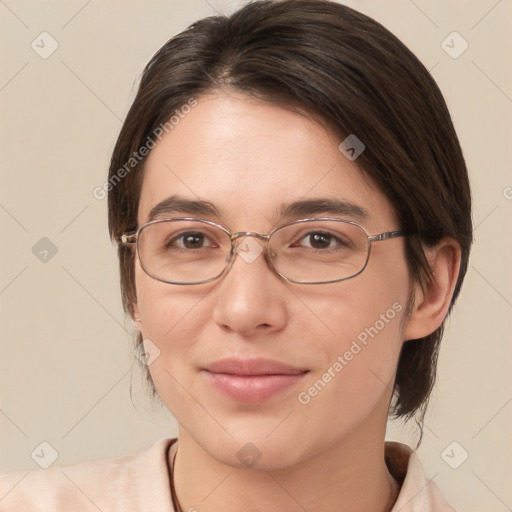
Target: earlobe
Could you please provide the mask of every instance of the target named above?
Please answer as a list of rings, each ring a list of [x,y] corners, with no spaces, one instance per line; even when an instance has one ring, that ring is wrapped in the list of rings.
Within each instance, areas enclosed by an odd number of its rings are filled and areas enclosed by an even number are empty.
[[[139,309],[138,304],[135,300],[132,304],[132,318],[135,323],[137,330],[141,331],[141,322],[140,313]]]
[[[427,336],[436,330],[442,323],[448,312],[459,273],[461,253],[459,244],[450,238],[444,238],[434,247],[425,249],[425,253],[432,271],[433,279],[422,289],[419,283],[415,283],[415,301],[410,319],[404,333],[404,340],[418,339]]]

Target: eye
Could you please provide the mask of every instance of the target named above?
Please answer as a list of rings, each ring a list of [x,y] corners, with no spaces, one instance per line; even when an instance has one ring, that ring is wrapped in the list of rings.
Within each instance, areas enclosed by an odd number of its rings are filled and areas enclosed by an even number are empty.
[[[328,232],[322,232],[318,231],[308,233],[292,245],[295,246],[300,246],[315,249],[317,250],[328,249],[351,246],[350,245],[349,241],[341,239],[333,234]]]
[[[167,244],[168,248],[176,247],[180,249],[191,249],[189,250],[199,249],[207,247],[218,247],[218,244],[216,243],[204,233],[199,231],[190,231],[186,232],[183,232],[171,238]]]

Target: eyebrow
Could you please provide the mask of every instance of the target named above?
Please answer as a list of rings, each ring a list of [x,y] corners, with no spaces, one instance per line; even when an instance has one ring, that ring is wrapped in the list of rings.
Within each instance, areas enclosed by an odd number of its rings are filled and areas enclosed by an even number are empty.
[[[331,215],[345,217],[349,217],[355,220],[367,220],[370,216],[368,210],[361,206],[342,199],[320,198],[316,199],[301,200],[281,206],[278,212],[281,217],[306,217],[312,215]]]
[[[322,198],[315,199],[301,200],[281,205],[276,211],[278,217],[283,218],[302,218],[314,215],[331,215],[344,217],[348,217],[355,220],[367,220],[370,216],[368,210],[361,206],[342,199]],[[219,211],[212,203],[205,201],[188,199],[178,195],[172,195],[160,202],[151,209],[149,213],[147,222],[173,214],[179,213],[187,215],[207,216],[222,217]]]
[[[198,215],[202,216],[209,215],[219,217],[219,212],[214,205],[206,201],[187,199],[181,196],[176,195],[172,195],[160,202],[151,209],[148,216],[148,222],[169,214],[180,213],[190,215]]]

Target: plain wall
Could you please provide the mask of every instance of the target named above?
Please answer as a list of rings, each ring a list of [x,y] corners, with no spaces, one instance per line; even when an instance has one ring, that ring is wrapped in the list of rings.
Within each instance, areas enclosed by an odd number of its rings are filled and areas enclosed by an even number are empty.
[[[134,95],[143,66],[164,42],[199,18],[235,9],[237,3],[218,0],[89,1],[12,0],[0,3],[0,20],[3,39],[0,79],[1,132],[1,179],[0,200],[1,242],[0,311],[2,335],[0,365],[0,472],[38,468],[29,454],[44,440],[57,449],[59,465],[122,455],[152,444],[156,439],[176,436],[176,423],[168,412],[155,409],[149,400],[132,353],[133,324],[121,311],[116,254],[107,234],[106,201],[94,198],[92,190],[105,182],[109,159],[118,133]],[[426,470],[455,507],[468,512],[512,510],[511,468],[512,382],[510,378],[512,313],[511,234],[512,185],[511,164],[512,127],[511,36],[512,3],[508,0],[463,1],[355,0],[347,3],[380,21],[410,47],[432,73],[446,97],[467,160],[474,194],[475,243],[462,295],[447,326],[440,359],[439,375],[419,452]],[[388,438],[414,444],[418,438],[413,424],[405,428],[391,423]],[[33,41],[39,52],[50,51],[52,42],[42,31],[48,32],[59,44],[56,51],[45,59],[30,46]],[[452,466],[468,454],[468,459],[455,470],[441,456],[447,446]],[[466,52],[453,59],[466,43]]]

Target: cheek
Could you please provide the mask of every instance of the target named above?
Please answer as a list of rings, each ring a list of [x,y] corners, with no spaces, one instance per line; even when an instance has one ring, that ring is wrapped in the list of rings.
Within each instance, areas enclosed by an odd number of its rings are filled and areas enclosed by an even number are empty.
[[[162,342],[164,336],[169,335],[179,326],[181,320],[187,320],[197,304],[201,301],[204,294],[197,286],[191,287],[167,284],[154,279],[149,276],[142,270],[137,262],[135,269],[135,279],[137,294],[137,302],[142,322],[142,332],[145,337],[153,336]],[[190,326],[190,322],[184,322]]]
[[[402,344],[402,319],[405,312],[408,294],[407,266],[395,262],[384,274],[384,268],[369,265],[361,275],[349,281],[334,284],[332,288],[320,288],[303,299],[314,313],[316,323],[324,325],[323,336],[318,336],[316,348],[321,358],[307,385],[313,386],[310,392],[305,388],[304,402],[321,394],[325,397],[317,401],[315,407],[334,403],[343,405],[342,410],[356,416],[369,410],[384,395],[390,395]],[[304,314],[302,329],[304,333],[311,329],[312,314],[308,319]]]
[[[319,336],[314,337],[316,349],[321,356],[322,365],[331,364],[339,358],[346,362],[345,366],[356,366],[359,374],[373,369],[377,372],[381,367],[393,370],[401,348],[402,340],[401,320],[405,310],[405,294],[393,291],[365,294],[348,286],[335,297],[308,298],[315,316],[302,315],[302,332],[312,332],[313,322],[317,324],[316,332]],[[387,382],[388,375],[383,375]],[[321,365],[317,369],[322,370]]]
[[[179,411],[184,410],[190,398],[185,390],[192,390],[194,383],[191,379],[194,348],[203,335],[209,316],[204,306],[209,290],[206,286],[197,286],[191,287],[166,284],[153,279],[145,274],[140,267],[136,268],[136,276],[137,302],[142,323],[141,330],[143,338],[156,346],[158,356],[154,358],[148,368],[155,386],[164,403],[180,418]]]
[[[141,321],[141,331],[144,339],[148,339],[157,346],[160,353],[158,359],[149,367],[156,384],[155,374],[159,368],[174,372],[179,370],[179,365],[174,364],[179,360],[184,360],[188,352],[200,336],[205,320],[199,317],[201,308],[199,306],[207,292],[197,287],[187,287],[163,283],[153,279],[137,268],[136,273],[137,299]]]
[[[318,365],[304,384],[297,399],[303,413],[307,417],[302,428],[310,430],[312,437],[319,426],[319,422],[329,418],[328,425],[323,427],[326,437],[334,439],[341,433],[345,434],[362,424],[376,409],[380,412],[376,417],[385,418],[391,396],[396,368],[401,348],[401,319],[406,306],[388,297],[379,300],[363,303],[341,300],[337,315],[332,310],[332,302],[328,321],[333,332],[328,343],[328,338],[318,340],[318,350],[323,352],[322,364]]]

